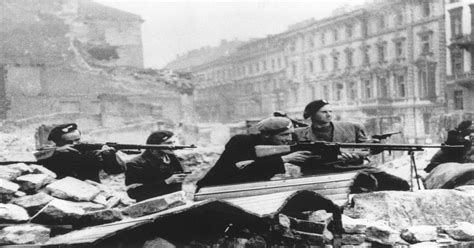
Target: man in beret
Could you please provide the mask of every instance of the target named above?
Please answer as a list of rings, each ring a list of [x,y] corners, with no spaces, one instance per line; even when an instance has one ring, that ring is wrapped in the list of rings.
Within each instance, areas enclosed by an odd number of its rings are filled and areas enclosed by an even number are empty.
[[[126,163],[125,182],[127,186],[127,193],[130,198],[140,201],[147,199],[181,190],[182,183],[186,175],[181,164],[175,154],[170,150],[163,150],[147,149],[141,154]],[[174,145],[174,134],[169,131],[158,131],[150,134],[145,144],[153,144]]]
[[[471,129],[472,123],[471,119],[466,121],[462,121],[455,129],[449,130],[447,135],[447,139],[444,144],[449,145],[463,145],[465,148],[456,149],[452,149],[442,148],[436,153],[432,157],[429,164],[425,167],[424,171],[429,173],[440,164],[445,163],[451,162],[462,163],[467,163],[474,162],[471,157],[474,153],[472,150],[472,141],[471,134],[474,131]]]
[[[332,109],[329,103],[325,100],[316,100],[311,102],[305,107],[303,115],[305,119],[311,119],[311,126],[300,128],[295,130],[296,135],[299,142],[314,142],[318,141],[344,143],[376,143],[380,140],[369,140],[366,135],[365,129],[362,124],[342,121],[333,121]],[[353,193],[357,193],[366,191],[385,190],[409,190],[409,186],[407,182],[402,179],[379,170],[364,166],[364,159],[370,155],[382,152],[374,149],[369,152],[349,150],[342,150],[338,157],[339,164],[334,164],[331,166],[324,166],[320,165],[304,167],[310,171],[302,171],[307,174],[317,172],[316,173],[346,170],[364,170],[355,181],[359,184],[353,185],[351,189]],[[366,187],[371,184],[371,188]]]
[[[77,128],[77,124],[72,123],[55,126],[51,131],[47,139],[55,143],[55,147],[44,147],[40,149],[34,154],[38,163],[44,166],[57,174],[58,179],[69,176],[77,178],[81,180],[90,180],[100,182],[99,172],[102,170],[110,174],[117,174],[123,172],[123,167],[120,163],[113,148],[105,145],[99,150],[83,151],[79,151],[73,146],[81,142],[81,133]]]
[[[241,134],[233,136],[225,146],[225,149],[212,169],[197,184],[198,187],[217,185],[232,184],[256,181],[268,180],[276,174],[285,173],[284,163],[303,163],[310,158],[310,152],[306,151],[300,151],[281,156],[272,156],[261,158],[257,158],[255,150],[255,146],[260,145],[284,145],[289,144],[292,140],[292,135],[294,131],[293,125],[289,119],[284,117],[270,117],[259,122],[257,125],[260,134]]]

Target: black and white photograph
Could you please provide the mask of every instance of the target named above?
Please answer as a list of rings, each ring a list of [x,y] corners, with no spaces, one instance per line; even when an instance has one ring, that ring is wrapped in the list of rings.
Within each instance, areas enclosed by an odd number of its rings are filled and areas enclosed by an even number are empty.
[[[228,247],[232,248],[289,247],[356,248],[379,247],[474,247],[474,0],[89,0],[0,0],[0,247],[165,247]]]

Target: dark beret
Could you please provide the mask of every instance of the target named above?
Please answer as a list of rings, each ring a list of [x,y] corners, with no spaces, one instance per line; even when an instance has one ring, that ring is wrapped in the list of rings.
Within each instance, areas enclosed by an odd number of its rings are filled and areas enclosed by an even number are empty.
[[[469,129],[472,125],[472,121],[470,120],[467,120],[463,121],[458,125],[457,130],[459,130],[460,131]]]
[[[305,107],[303,115],[304,119],[307,119],[315,113],[324,106],[328,104],[330,104],[325,100],[316,100],[311,102]]]
[[[257,128],[261,133],[268,134],[275,134],[288,130],[293,129],[292,121],[287,118],[283,117],[270,117],[261,121],[257,124]]]
[[[169,131],[157,131],[152,133],[151,133],[147,139],[146,144],[160,144],[171,138],[174,134],[173,132]]]
[[[48,136],[48,140],[52,141],[56,143],[61,140],[61,136],[64,134],[69,133],[75,130],[77,130],[77,124],[75,123],[70,123],[66,124],[62,124],[54,127],[50,132]]]

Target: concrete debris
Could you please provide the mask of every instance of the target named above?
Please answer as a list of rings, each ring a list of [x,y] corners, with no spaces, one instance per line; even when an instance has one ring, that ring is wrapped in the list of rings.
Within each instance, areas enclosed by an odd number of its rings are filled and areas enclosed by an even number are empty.
[[[6,167],[11,169],[20,171],[22,175],[33,172],[33,168],[32,168],[24,163],[15,163],[13,164],[9,164],[4,167]]]
[[[121,201],[119,197],[113,196],[109,198],[106,203],[106,208],[111,208],[115,207],[119,205]]]
[[[460,222],[455,225],[442,227],[443,230],[452,238],[456,240],[463,241],[474,241],[474,224],[466,222]]]
[[[11,181],[15,180],[17,177],[21,176],[22,172],[20,171],[22,170],[14,169],[4,166],[0,166],[0,178]]]
[[[19,183],[21,186],[21,190],[27,192],[34,192],[38,190],[44,186],[50,183],[55,179],[49,175],[45,174],[27,174],[29,175],[25,175],[18,177],[17,177],[15,181]]]
[[[122,216],[120,211],[115,209],[104,209],[106,210],[102,210],[91,212],[89,212],[82,216],[80,220],[81,225],[85,226],[98,225],[122,220]]]
[[[48,185],[46,188],[51,195],[63,199],[77,201],[91,201],[101,192],[98,188],[80,180],[75,178],[67,177],[56,181]]]
[[[317,222],[321,222],[328,223],[332,220],[333,216],[333,214],[328,212],[324,210],[319,210],[317,211],[311,212],[311,213],[308,217],[308,221]]]
[[[34,164],[32,164],[28,167],[32,169],[32,173],[37,174],[44,174],[48,175],[53,178],[57,178],[57,175],[55,173],[48,169],[43,166]]]
[[[39,193],[32,195],[28,195],[14,199],[10,202],[12,203],[22,207],[26,209],[30,215],[34,215],[35,214],[55,198],[43,192],[39,192]]]
[[[359,245],[365,242],[366,238],[366,235],[364,234],[342,234],[341,239],[342,244],[349,245]]]
[[[21,187],[17,184],[4,179],[0,178],[0,194],[8,194],[10,195],[15,193]]]
[[[27,221],[30,217],[25,209],[19,206],[12,204],[0,204],[0,221],[9,222],[23,222]]]
[[[410,243],[414,243],[430,241],[436,241],[438,237],[437,227],[433,226],[423,225],[419,225],[421,226],[413,226],[408,228],[401,231],[400,236],[406,241]]]
[[[373,223],[367,227],[366,232],[367,240],[372,241],[370,242],[375,242],[386,245],[393,245],[399,243],[403,243],[400,237],[400,235],[398,231],[383,223],[379,222],[380,223]]]
[[[364,219],[354,219],[345,215],[342,215],[342,221],[344,232],[348,234],[365,234],[367,227],[370,223],[368,220]]]
[[[64,200],[58,199],[54,199],[42,209],[32,218],[31,222],[35,223],[44,224],[69,224],[73,223],[76,224],[81,217],[86,212],[81,208],[77,206],[72,202]]]
[[[186,204],[183,192],[179,190],[179,192],[172,193],[161,196],[155,197],[132,205],[122,210],[122,213],[129,216],[134,218],[154,213],[158,212],[174,207]]]
[[[0,231],[0,244],[4,245],[9,244],[40,244],[46,242],[50,237],[50,229],[45,227],[41,225],[33,224],[24,224],[20,225],[9,226],[4,228]]]

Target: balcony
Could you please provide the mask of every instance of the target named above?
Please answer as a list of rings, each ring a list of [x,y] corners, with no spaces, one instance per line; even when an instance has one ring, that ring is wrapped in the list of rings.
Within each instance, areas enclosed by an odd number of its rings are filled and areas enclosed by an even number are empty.
[[[474,39],[473,34],[463,34],[461,35],[457,35],[452,37],[450,47],[453,46],[458,46],[462,48],[467,49],[474,47]]]
[[[453,74],[455,75],[451,75],[447,76],[447,82],[449,84],[455,84],[468,88],[474,88],[474,71],[469,71],[471,72],[457,73]]]

